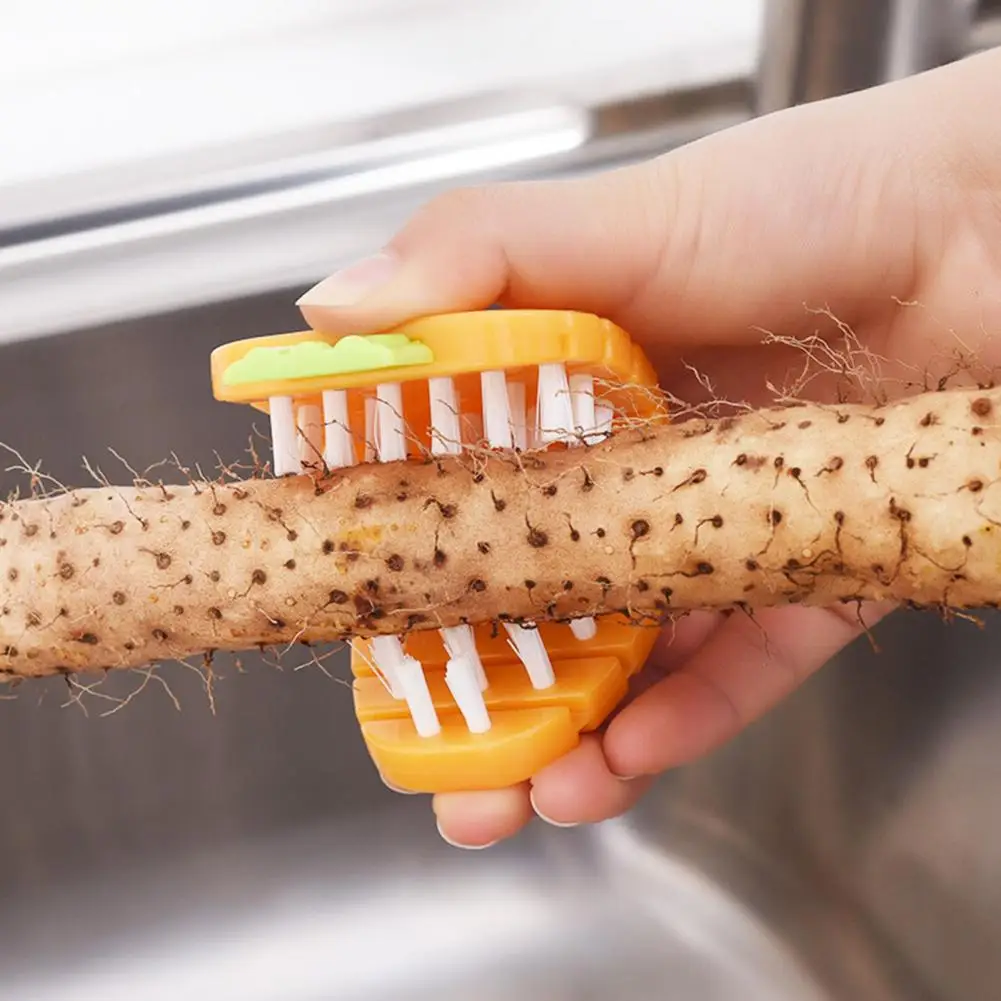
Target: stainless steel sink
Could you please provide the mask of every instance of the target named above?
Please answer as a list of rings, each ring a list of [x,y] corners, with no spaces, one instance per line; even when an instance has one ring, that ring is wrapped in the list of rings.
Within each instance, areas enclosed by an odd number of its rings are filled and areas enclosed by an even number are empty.
[[[59,679],[22,688],[0,704],[4,805],[0,827],[0,1001],[151,1001],[202,996],[220,1001],[310,1001],[532,998],[573,1001],[995,1001],[1001,990],[1001,626],[989,615],[984,627],[909,614],[890,619],[878,632],[879,654],[861,640],[775,712],[710,759],[669,774],[628,818],[594,828],[559,830],[536,824],[512,842],[480,853],[460,853],[439,841],[424,797],[401,797],[383,788],[367,757],[354,720],[345,656],[275,665],[259,654],[217,663],[211,700],[200,675],[179,665],[152,676],[114,675],[86,692]],[[241,458],[253,429],[251,413],[212,401],[206,360],[221,341],[298,326],[292,300],[328,251],[336,261],[374,244],[436,186],[345,196],[336,170],[301,136],[297,150],[330,176],[300,178],[275,202],[267,185],[217,186],[206,216],[194,199],[114,215],[54,220],[0,238],[0,436],[67,485],[85,485],[84,454],[113,478],[130,476],[109,448],[139,469],[174,452],[189,465]],[[533,130],[584,122],[581,145],[493,171],[498,176],[554,176],[643,155],[746,115],[744,82],[723,80],[704,88],[591,111],[527,116]],[[360,169],[382,169],[382,146],[355,150]],[[273,175],[238,163],[243,180]],[[786,83],[784,100],[813,96]],[[432,149],[442,134],[417,130]],[[831,72],[831,87],[857,77]]]

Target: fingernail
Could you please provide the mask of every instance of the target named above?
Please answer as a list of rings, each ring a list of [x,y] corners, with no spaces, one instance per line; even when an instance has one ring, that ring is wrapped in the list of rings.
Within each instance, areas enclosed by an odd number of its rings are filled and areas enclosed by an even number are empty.
[[[384,285],[392,278],[398,267],[398,257],[387,251],[383,251],[349,266],[327,277],[312,287],[297,300],[296,306],[329,307],[336,308],[354,305]]]
[[[391,783],[379,772],[380,781],[391,791],[403,795],[417,795],[414,791],[398,787]]]
[[[440,837],[449,845],[457,849],[473,851],[488,849],[499,842],[494,841],[480,845],[469,845],[458,842],[446,835],[442,827],[440,822],[437,822],[437,830]]]
[[[534,790],[530,794],[530,802],[533,810],[538,818],[549,825],[558,828],[569,829],[580,825],[578,822],[563,822],[557,821],[545,815],[537,806],[534,795]]]
[[[621,782],[630,782],[638,778],[642,777],[642,774],[631,774],[621,773],[617,771],[609,763],[609,770],[616,779]]]

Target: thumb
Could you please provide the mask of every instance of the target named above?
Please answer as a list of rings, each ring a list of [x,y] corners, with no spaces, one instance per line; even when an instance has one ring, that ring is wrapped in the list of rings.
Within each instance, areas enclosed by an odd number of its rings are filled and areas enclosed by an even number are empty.
[[[422,208],[382,252],[321,281],[297,301],[308,324],[329,332],[381,330],[424,314],[485,308],[497,302],[509,307],[570,309],[597,313],[620,323],[661,263],[676,199],[674,172],[656,161],[578,180],[508,183],[456,190],[438,197]]]
[[[854,327],[878,295],[889,308],[891,293],[907,300],[914,287],[916,251],[913,238],[914,189],[887,154],[886,132],[911,92],[890,90],[794,108],[719,132],[645,163],[579,179],[490,185],[451,192],[428,203],[380,254],[320,282],[298,301],[309,325],[330,332],[373,332],[425,314],[484,308],[495,303],[519,308],[555,308],[598,313],[623,327],[648,347],[760,344],[760,327],[784,328],[789,334],[811,322],[803,303],[825,305]]]

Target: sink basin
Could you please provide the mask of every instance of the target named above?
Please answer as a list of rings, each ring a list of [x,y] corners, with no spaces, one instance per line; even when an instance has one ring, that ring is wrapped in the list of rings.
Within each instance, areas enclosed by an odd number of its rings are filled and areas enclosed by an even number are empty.
[[[909,615],[889,620],[878,633],[880,654],[861,641],[764,721],[709,759],[666,776],[631,816],[599,827],[561,830],[536,824],[511,843],[473,854],[452,850],[437,838],[425,797],[400,797],[383,787],[367,758],[353,715],[346,656],[276,665],[260,654],[220,663],[210,694],[198,672],[177,664],[152,677],[123,673],[85,691],[57,679],[22,688],[0,704],[0,758],[5,762],[0,852],[0,1001],[61,1001],[86,997],[148,1001],[198,995],[221,1001],[507,998],[708,1001],[987,1001],[998,996],[1001,924],[1001,689],[996,620],[946,625],[932,616]],[[129,476],[109,447],[139,470],[173,452],[190,465],[241,458],[254,425],[253,412],[212,400],[206,359],[216,343],[298,325],[288,291],[0,346],[0,436],[68,485],[84,485],[83,455],[113,478]]]

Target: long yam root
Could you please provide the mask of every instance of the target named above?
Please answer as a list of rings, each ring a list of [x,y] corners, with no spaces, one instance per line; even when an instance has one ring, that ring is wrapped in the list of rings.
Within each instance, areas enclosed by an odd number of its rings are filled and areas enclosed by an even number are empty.
[[[0,673],[8,678],[135,666],[212,651],[341,639],[501,619],[541,621],[620,611],[651,625],[688,609],[836,603],[878,599],[949,608],[985,607],[1001,601],[1001,392],[956,390],[919,395],[884,407],[799,405],[727,418],[624,431],[595,447],[525,455],[499,454],[359,467],[322,476],[185,486],[87,489],[0,507]]]

